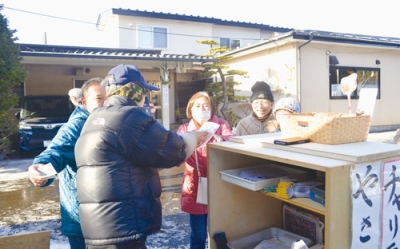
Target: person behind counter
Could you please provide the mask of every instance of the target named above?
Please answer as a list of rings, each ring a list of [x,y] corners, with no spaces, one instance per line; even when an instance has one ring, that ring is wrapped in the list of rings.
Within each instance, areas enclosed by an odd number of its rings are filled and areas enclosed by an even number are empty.
[[[199,146],[190,157],[185,160],[185,166],[182,186],[181,199],[181,210],[190,214],[190,225],[191,229],[190,242],[190,249],[204,249],[206,244],[207,232],[208,205],[196,203],[199,177],[207,177],[207,146]],[[206,92],[197,92],[189,100],[186,110],[186,115],[190,122],[180,126],[177,133],[181,134],[189,131],[198,130],[207,122],[211,122],[219,125],[213,136],[207,143],[211,143],[228,140],[230,136],[234,136],[231,130],[229,123],[225,120],[221,119],[214,115],[215,111],[215,108],[209,96]]]
[[[300,105],[298,101],[295,98],[291,97],[286,97],[279,99],[275,104],[273,110],[273,114],[275,118],[278,123],[278,127],[277,131],[281,131],[280,130],[281,115],[297,113],[300,113]]]
[[[252,94],[250,99],[252,107],[253,113],[239,121],[236,128],[235,132],[237,136],[247,135],[269,133],[275,132],[278,128],[278,124],[275,118],[272,114],[272,109],[274,105],[274,98],[270,86],[266,83],[261,81],[257,81],[251,88]]]

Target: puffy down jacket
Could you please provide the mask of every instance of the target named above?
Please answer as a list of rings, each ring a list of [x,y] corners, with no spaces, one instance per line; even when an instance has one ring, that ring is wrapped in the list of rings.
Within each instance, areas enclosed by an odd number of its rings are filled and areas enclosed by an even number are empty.
[[[197,171],[195,152],[190,157],[186,159],[182,185],[181,200],[181,210],[190,214],[208,214],[208,206],[206,205],[198,204],[196,201],[197,197],[198,183],[198,169]],[[221,137],[223,141],[229,140],[229,137],[234,136],[231,130],[229,123],[225,120],[219,118],[214,115],[210,121],[216,123],[220,125],[215,134]],[[207,147],[196,148],[197,153],[198,161],[200,172],[202,177],[208,177],[207,168]],[[191,122],[181,125],[178,130],[178,134],[193,130],[198,130],[193,120],[189,120]],[[213,136],[208,143],[212,143],[217,141]]]
[[[87,244],[100,245],[120,243],[145,237],[159,230],[161,226],[161,184],[157,168],[168,168],[179,165],[186,159],[184,139],[176,133],[167,130],[142,108],[135,106],[135,102],[124,96],[112,96],[107,99],[104,107],[98,108],[90,114],[75,148],[76,158],[78,167],[77,184],[82,230]]]

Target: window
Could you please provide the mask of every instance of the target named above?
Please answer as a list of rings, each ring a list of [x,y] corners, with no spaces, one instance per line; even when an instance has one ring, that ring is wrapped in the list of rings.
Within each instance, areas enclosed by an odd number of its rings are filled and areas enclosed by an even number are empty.
[[[83,85],[87,80],[80,80],[74,79],[74,87],[77,88],[81,88]]]
[[[357,88],[351,95],[351,99],[359,99],[359,93],[362,88],[377,88],[378,90],[377,99],[380,99],[380,68],[372,68],[352,67],[334,66],[330,66],[330,74],[329,78],[330,88],[330,99],[347,99],[347,95],[342,93],[340,87],[340,82],[342,78],[347,76],[353,73],[357,73],[358,77],[357,78]]]
[[[220,38],[220,47],[224,46],[232,50],[237,49],[235,48],[240,48],[240,40],[227,38]]]
[[[148,26],[138,26],[138,47],[141,48],[166,48],[168,47],[167,36],[167,28],[156,27]]]
[[[238,40],[232,39],[230,45],[232,47],[229,47],[233,50],[237,48],[240,48],[240,40]]]

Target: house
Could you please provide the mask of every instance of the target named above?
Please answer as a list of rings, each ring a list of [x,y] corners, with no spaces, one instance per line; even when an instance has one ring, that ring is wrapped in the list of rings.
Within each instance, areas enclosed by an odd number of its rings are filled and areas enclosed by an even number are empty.
[[[20,54],[23,59],[22,64],[29,72],[29,76],[19,90],[20,95],[66,94],[70,88],[79,87],[87,80],[93,77],[104,77],[111,68],[121,63],[136,65],[144,75],[145,79],[151,83],[161,87],[161,91],[152,93],[150,98],[156,109],[156,117],[167,128],[176,121],[175,116],[175,110],[179,109],[183,119],[188,100],[195,92],[204,90],[209,79],[201,78],[198,73],[204,69],[200,64],[215,61],[212,57],[201,55],[208,52],[208,46],[197,44],[196,40],[213,38],[233,49],[269,38],[279,32],[285,32],[291,29],[272,27],[267,25],[228,21],[214,18],[200,17],[133,10],[112,9],[99,15],[97,27],[104,32],[104,36],[109,43],[108,48],[45,45],[27,44],[20,44]],[[162,84],[161,78],[168,76],[168,84]]]
[[[81,87],[84,82],[89,79],[95,77],[105,77],[110,69],[121,63],[126,64],[134,64],[139,68],[148,82],[160,87],[161,91],[157,92],[152,92],[150,98],[154,104],[156,109],[156,118],[168,129],[171,123],[175,123],[175,107],[178,103],[177,87],[179,84],[186,85],[190,85],[192,90],[197,91],[204,90],[206,79],[201,78],[198,74],[202,68],[201,64],[215,61],[215,59],[205,56],[196,55],[162,54],[160,50],[119,49],[103,48],[26,44],[25,44],[20,44],[20,55],[22,58],[22,64],[28,72],[28,77],[24,83],[20,87],[17,92],[22,96],[31,95],[46,95],[50,94],[67,95],[69,89],[76,87]],[[183,66],[185,70],[184,74],[182,71]]]
[[[109,48],[87,48],[40,45],[34,48],[32,44],[21,44],[21,55],[24,59],[23,63],[31,74],[25,83],[25,94],[37,94],[45,91],[64,92],[91,77],[105,75],[110,68],[120,63],[131,63],[139,66],[148,81],[162,86],[162,91],[153,95],[152,99],[157,105],[157,116],[166,127],[175,122],[175,110],[179,109],[183,115],[188,98],[197,91],[203,90],[211,79],[200,78],[198,74],[202,69],[201,63],[211,62],[212,58],[200,55],[208,53],[208,47],[197,43],[196,40],[213,39],[232,49],[226,54],[234,56],[227,64],[231,69],[239,69],[248,71],[248,77],[235,77],[234,80],[242,83],[237,89],[239,95],[249,95],[252,84],[259,79],[271,84],[276,99],[288,95],[296,97],[301,103],[301,112],[348,112],[348,99],[340,92],[340,79],[352,72],[358,71],[359,76],[359,87],[351,95],[352,112],[356,111],[361,88],[371,88],[379,90],[371,123],[372,130],[392,130],[400,126],[400,116],[392,114],[391,109],[400,101],[397,97],[398,89],[396,70],[399,66],[400,38],[381,37],[333,32],[306,30],[294,30],[258,24],[229,21],[213,18],[123,9],[112,9],[99,15],[97,26],[109,39]],[[168,88],[161,85],[160,77],[167,74],[170,78]]]
[[[240,92],[249,94],[249,90],[254,83],[259,80],[268,82],[273,90],[275,99],[285,96],[294,96],[301,102],[301,112],[325,112],[346,113],[348,109],[348,99],[340,90],[340,82],[342,78],[356,71],[358,75],[358,86],[351,96],[352,113],[355,113],[360,95],[360,90],[364,88],[377,89],[377,97],[371,123],[371,131],[396,130],[400,125],[400,117],[395,108],[400,105],[400,80],[398,76],[400,65],[400,38],[381,37],[333,32],[306,30],[294,30],[255,44],[234,50],[228,53],[234,58],[227,62],[227,66],[248,71],[249,77],[241,79]]]
[[[225,46],[233,50],[253,44],[263,40],[267,40],[277,34],[290,31],[292,29],[286,28],[275,27],[268,25],[242,22],[230,21],[214,18],[145,11],[125,9],[115,9],[113,8],[99,15],[97,23],[98,30],[104,32],[104,37],[112,37],[115,39],[107,39],[108,42],[107,47],[127,48],[136,49],[160,49],[164,53],[191,54],[203,54],[208,53],[208,47],[197,43],[196,40],[213,39],[221,44],[219,46]]]

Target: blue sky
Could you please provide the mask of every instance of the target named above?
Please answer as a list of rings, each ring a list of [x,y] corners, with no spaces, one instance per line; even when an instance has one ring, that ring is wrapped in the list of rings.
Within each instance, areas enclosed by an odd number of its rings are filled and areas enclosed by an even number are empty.
[[[9,21],[10,28],[17,30],[18,43],[28,43],[43,44],[46,36],[47,44],[58,45],[70,45],[102,47],[102,33],[96,29],[95,24],[99,14],[112,8],[132,9],[198,16],[214,17],[228,20],[249,22],[266,24],[279,27],[303,29],[311,29],[377,36],[400,37],[400,29],[396,28],[399,21],[399,15],[393,1],[384,0],[378,2],[371,0],[338,0],[334,1],[306,0],[248,0],[240,2],[224,0],[205,0],[199,1],[177,0],[148,0],[144,1],[132,0],[94,1],[76,0],[3,0],[4,9],[2,13]]]

